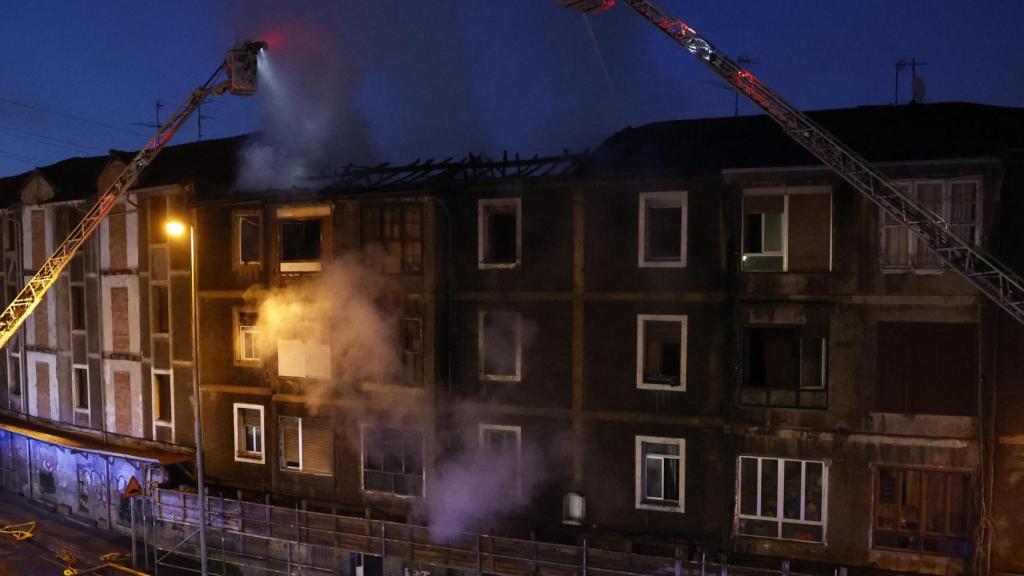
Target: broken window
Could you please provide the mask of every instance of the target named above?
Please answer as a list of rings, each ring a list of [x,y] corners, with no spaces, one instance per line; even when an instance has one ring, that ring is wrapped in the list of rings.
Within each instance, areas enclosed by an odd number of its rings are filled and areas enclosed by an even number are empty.
[[[518,381],[521,377],[521,318],[519,312],[489,311],[479,311],[479,377],[484,380]]]
[[[85,293],[85,289],[83,285],[75,284],[71,284],[70,289],[71,325],[72,330],[86,330]]]
[[[236,335],[235,347],[236,349],[236,359],[240,364],[251,363],[259,363],[260,359],[258,338],[259,332],[257,325],[258,321],[258,316],[256,312],[252,311],[236,310],[235,311]]]
[[[969,557],[973,551],[970,534],[973,526],[970,485],[970,477],[967,473],[888,468],[877,468],[873,538],[874,547],[916,551],[962,557]]]
[[[423,324],[422,319],[413,317],[402,318],[403,359],[404,379],[405,384],[419,385],[423,384],[423,359],[424,355],[423,346]]]
[[[328,345],[291,339],[279,339],[278,344],[278,376],[301,378],[330,379],[331,375],[331,353]]]
[[[75,366],[73,369],[73,387],[74,409],[88,411],[90,403],[89,400],[89,390],[88,371],[85,366]]]
[[[802,187],[746,189],[743,196],[743,252],[741,262],[743,271],[758,272],[776,271],[803,272],[829,271],[831,265],[831,189],[826,186],[802,186]]]
[[[520,264],[521,234],[521,201],[518,197],[504,199],[481,199],[478,204],[478,264],[481,269],[514,267]]]
[[[422,238],[423,231],[422,226],[423,217],[422,207],[419,203],[413,204],[405,203],[399,204],[365,205],[361,206],[361,240],[363,246],[377,245],[383,249],[383,268],[385,273],[392,274],[406,273],[414,274],[422,272],[423,253]]]
[[[279,220],[280,232],[280,252],[281,272],[302,272],[319,271],[321,267],[322,219],[285,219]]]
[[[949,224],[952,230],[964,240],[977,244],[979,240],[981,178],[967,178],[951,180],[901,181],[895,185],[903,195],[915,200],[923,207],[933,212],[943,221]],[[912,233],[897,219],[880,209],[880,218],[882,231],[881,260],[883,269],[890,271],[940,271],[944,266],[940,257],[929,249],[925,242]]]
[[[153,404],[153,415],[154,421],[169,425],[173,423],[173,405],[171,379],[171,374],[164,372],[153,372],[153,388],[152,392]]]
[[[264,418],[264,407],[259,405],[235,403],[234,408],[235,438],[235,461],[241,461],[261,463],[265,460],[263,440]]]
[[[233,214],[234,238],[235,243],[234,250],[234,260],[236,265],[243,266],[259,266],[262,262],[262,214],[257,211],[238,211]]]
[[[790,326],[751,326],[744,329],[743,380],[740,398],[742,404],[774,406],[793,408],[825,408],[827,404],[826,388],[827,376],[826,370],[827,344],[826,337],[816,335],[813,328]]]
[[[685,390],[686,358],[686,332],[687,320],[686,316],[668,316],[638,315],[637,384],[638,388],[648,388]]]
[[[684,439],[637,436],[637,507],[681,512],[685,509],[683,500],[685,443]]]
[[[687,192],[651,192],[640,194],[639,253],[639,266],[644,267],[681,267],[686,265],[687,208]]]
[[[363,430],[362,444],[363,462],[363,487],[365,491],[382,492],[401,496],[422,497],[424,488],[424,448],[423,433],[419,430],[368,427]]]
[[[877,333],[877,368],[878,388],[876,410],[883,412],[971,416],[976,413],[977,341],[978,324],[972,323],[943,323],[879,322]]]
[[[331,420],[280,416],[281,434],[281,468],[323,475],[331,475],[333,471],[333,428]]]
[[[497,494],[518,494],[520,489],[521,457],[521,428],[517,426],[503,426],[482,424],[480,428],[480,448],[487,459],[487,467],[491,476],[490,481],[493,491]]]
[[[151,292],[152,294],[153,326],[152,328],[154,333],[165,334],[169,332],[170,316],[168,286],[161,284],[153,284]]]
[[[738,531],[742,535],[823,543],[825,538],[827,469],[826,462],[741,456],[739,460],[739,486]]]

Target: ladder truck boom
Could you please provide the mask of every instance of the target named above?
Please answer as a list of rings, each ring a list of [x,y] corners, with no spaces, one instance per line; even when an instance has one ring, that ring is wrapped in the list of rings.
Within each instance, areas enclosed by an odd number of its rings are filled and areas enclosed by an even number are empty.
[[[210,95],[220,95],[226,92],[242,95],[252,95],[256,88],[256,70],[258,53],[267,46],[262,42],[246,42],[236,46],[227,53],[225,60],[202,86],[195,89],[184,102],[135,156],[110,186],[101,194],[93,205],[0,315],[0,349],[4,346],[25,320],[39,304],[67,265],[127,190],[131,188],[168,142],[204,100]]]
[[[631,8],[696,57],[722,79],[762,109],[792,138],[888,214],[919,237],[948,265],[1019,322],[1024,323],[1024,279],[986,250],[961,236],[942,217],[898,189],[891,180],[852,149],[790,104],[756,77],[716,48],[688,25],[647,0],[622,0]],[[590,14],[600,13],[612,7],[615,0],[557,0],[561,5]]]

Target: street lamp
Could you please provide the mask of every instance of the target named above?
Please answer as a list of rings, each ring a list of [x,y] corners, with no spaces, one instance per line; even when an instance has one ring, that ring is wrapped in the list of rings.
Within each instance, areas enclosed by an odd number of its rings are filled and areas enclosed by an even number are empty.
[[[170,237],[183,237],[187,228],[189,240],[190,263],[192,346],[193,368],[193,409],[196,452],[196,476],[198,487],[200,530],[199,528],[201,576],[208,576],[206,492],[204,470],[204,464],[200,399],[198,340],[197,278],[196,273],[195,231],[194,225],[174,220],[165,223],[165,230]]]

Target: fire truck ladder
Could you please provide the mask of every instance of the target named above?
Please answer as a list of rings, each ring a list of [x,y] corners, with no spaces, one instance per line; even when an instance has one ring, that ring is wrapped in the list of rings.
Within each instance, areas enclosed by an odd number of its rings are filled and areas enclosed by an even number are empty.
[[[134,157],[117,178],[98,199],[82,219],[40,267],[30,280],[0,315],[0,349],[4,346],[25,320],[39,304],[67,265],[105,217],[109,214],[123,194],[136,183],[139,177],[202,102],[211,94],[220,95],[227,91],[233,94],[250,95],[256,90],[256,65],[258,52],[266,46],[261,42],[247,42],[229,51],[224,61],[203,85],[193,91],[187,99]],[[218,82],[223,72],[227,79]]]
[[[1024,279],[983,248],[961,237],[945,219],[899,190],[885,175],[837,138],[788,103],[770,88],[715,47],[685,23],[647,0],[623,0],[629,6],[709,67],[712,71],[761,108],[791,137],[892,217],[919,237],[947,264],[1018,321],[1024,324]],[[560,4],[590,14],[602,12],[614,6],[614,0],[558,0]]]

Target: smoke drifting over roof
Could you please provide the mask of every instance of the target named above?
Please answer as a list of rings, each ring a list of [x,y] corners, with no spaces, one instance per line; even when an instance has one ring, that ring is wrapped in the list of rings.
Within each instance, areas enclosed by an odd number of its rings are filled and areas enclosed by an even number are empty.
[[[597,41],[615,48],[598,52],[584,17],[547,0],[505,3],[380,1],[371,3],[337,2],[246,2],[237,30],[241,37],[264,38],[270,43],[261,90],[263,141],[247,152],[248,170],[243,170],[243,187],[283,187],[351,163],[404,162],[420,158],[463,157],[468,152],[498,155],[505,150],[527,154],[545,154],[591,147],[626,122],[624,110],[647,110],[651,107],[618,100],[608,70],[630,68],[647,58],[618,50],[635,44],[617,38],[625,18],[608,14],[591,22]]]

